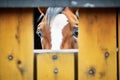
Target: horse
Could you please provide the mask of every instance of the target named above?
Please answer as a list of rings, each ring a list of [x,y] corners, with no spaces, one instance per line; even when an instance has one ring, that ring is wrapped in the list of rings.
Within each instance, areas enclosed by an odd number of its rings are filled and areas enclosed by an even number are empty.
[[[78,48],[78,44],[76,43],[78,43],[77,39],[78,35],[78,28],[79,24],[78,17],[79,17],[78,10],[77,8],[63,7],[48,7],[46,11],[46,15],[44,11],[43,15],[44,13],[44,16],[41,22],[38,24],[37,29],[37,33],[40,37],[42,46],[42,49],[49,49],[53,50],[66,49],[76,49]],[[38,10],[41,12],[42,12],[40,9]],[[77,13],[75,16],[76,11]]]

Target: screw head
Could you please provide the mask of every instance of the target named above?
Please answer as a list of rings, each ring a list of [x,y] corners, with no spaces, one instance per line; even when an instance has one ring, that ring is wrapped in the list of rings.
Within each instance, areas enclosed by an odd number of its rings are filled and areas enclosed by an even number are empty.
[[[56,67],[54,70],[55,75],[56,74],[58,73],[58,69]]]
[[[108,58],[110,54],[108,53],[110,52],[105,52],[105,58]]]
[[[94,72],[95,71],[91,70],[90,69],[89,74],[94,74]]]
[[[53,55],[52,58],[53,60],[57,60],[58,58],[58,56],[57,55]]]
[[[93,68],[91,68],[88,73],[90,74],[88,75],[94,75],[95,73],[95,69]]]
[[[11,55],[9,55],[8,58],[9,60],[13,60],[13,56]]]

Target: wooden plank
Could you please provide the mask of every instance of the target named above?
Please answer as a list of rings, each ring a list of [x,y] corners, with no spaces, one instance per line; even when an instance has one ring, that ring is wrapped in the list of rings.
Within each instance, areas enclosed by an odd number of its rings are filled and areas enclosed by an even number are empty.
[[[78,71],[79,76],[79,80],[117,80],[117,72],[116,67],[117,69],[116,58],[116,14],[115,9],[80,9],[80,19],[79,36],[79,62],[79,68],[78,66],[79,73]]]
[[[45,53],[37,55],[37,77],[38,75],[37,80],[74,80],[74,54],[70,53],[66,53],[62,54],[64,53],[59,54],[55,53],[50,53],[46,54],[48,53]],[[53,59],[53,56],[57,56],[57,59]],[[58,71],[58,73],[55,73],[54,70],[57,69]]]
[[[0,80],[33,80],[33,10],[31,9],[0,9]]]
[[[119,70],[119,77],[120,75],[120,9],[118,9],[118,49],[119,49],[118,53],[119,51],[118,56],[119,60],[118,58],[119,62],[118,60],[119,64],[118,62]],[[120,80],[120,78],[118,79]]]

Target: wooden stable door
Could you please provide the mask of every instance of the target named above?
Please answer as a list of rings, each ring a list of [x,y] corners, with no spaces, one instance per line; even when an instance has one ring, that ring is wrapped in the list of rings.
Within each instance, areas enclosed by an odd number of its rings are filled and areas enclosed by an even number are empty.
[[[119,42],[119,47],[120,45],[120,36],[119,38],[120,32],[120,11],[118,11],[118,16],[116,14],[116,9],[85,9],[85,8],[79,10],[80,14],[80,18],[79,23],[80,21],[79,30],[79,45],[78,60],[78,64],[77,62],[78,67],[73,67],[75,66],[74,59],[75,61],[73,54],[59,54],[58,56],[58,60],[53,61],[51,57],[55,54],[40,54],[36,56],[37,58],[37,64],[34,65],[33,60],[34,62],[33,43],[34,45],[33,36],[33,9],[0,9],[0,80],[35,80],[33,79],[44,80],[53,80],[51,79],[58,80],[78,80],[117,80],[118,72],[118,57],[116,50],[118,42]],[[118,17],[118,29],[119,29],[117,32],[117,17]],[[73,70],[78,70],[78,75],[75,73],[76,71]],[[35,78],[35,73],[37,76],[37,78]],[[34,70],[36,69],[36,74]],[[117,33],[118,32],[119,32],[118,36]],[[57,70],[58,72],[57,74],[56,72]],[[46,63],[48,62],[49,64]],[[47,74],[48,76],[45,75]],[[79,78],[74,78],[77,77]],[[120,47],[119,48],[120,51]],[[55,74],[54,73],[55,70]]]
[[[43,53],[36,55],[37,61],[36,63],[37,67],[36,66],[37,70],[36,69],[37,77],[36,75],[37,79],[38,80],[75,80],[75,66],[74,62],[75,64],[75,59],[74,54],[78,54],[76,53],[69,53],[71,52],[65,53],[56,52],[54,53]]]
[[[0,80],[33,80],[33,10],[31,9],[0,9]]]
[[[118,47],[117,52],[118,50],[118,55],[117,56],[119,61],[117,62],[119,62],[118,67],[119,65],[119,72],[118,76],[120,76],[120,9],[118,9],[118,29],[117,27],[118,35],[118,41],[117,39],[118,43],[118,45],[117,45]],[[120,78],[118,79],[120,80]]]
[[[116,10],[114,9],[101,9],[97,8],[99,9],[80,9],[80,18],[79,23],[80,21],[79,32],[79,56],[78,60],[79,80],[117,80],[117,62],[116,47],[117,43],[116,42],[117,37],[116,34],[116,26],[117,28],[116,21]]]

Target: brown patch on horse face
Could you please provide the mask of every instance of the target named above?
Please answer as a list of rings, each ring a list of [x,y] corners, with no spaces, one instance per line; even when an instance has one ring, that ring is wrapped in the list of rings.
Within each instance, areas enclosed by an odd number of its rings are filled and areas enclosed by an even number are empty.
[[[42,48],[45,49],[50,49],[51,47],[51,39],[50,34],[51,36],[50,27],[44,27],[42,31],[43,35],[42,40]]]
[[[42,32],[42,30],[45,26],[46,22],[46,14],[40,23],[39,23],[37,28],[41,30]]]
[[[72,32],[71,34],[70,24],[68,24],[63,28],[62,32],[63,38],[61,46],[61,49],[68,49],[72,48],[71,43],[72,41],[71,40]]]
[[[77,25],[78,27],[79,22],[77,18],[77,16],[75,16],[75,15],[69,7],[66,7],[62,13],[66,15],[68,19],[68,21],[73,28],[77,27],[75,26]],[[76,9],[75,8],[75,10],[76,10]]]
[[[72,30],[71,26],[69,22],[63,29],[62,31],[63,37],[62,44],[61,45],[61,49],[73,49],[77,48],[77,44],[75,39],[73,37],[72,32],[73,28]]]
[[[71,9],[68,7],[66,7],[62,13],[65,14],[68,19],[69,24],[67,24],[64,28],[62,33],[63,35],[63,39],[61,47],[61,49],[77,49],[78,47],[78,43],[76,39],[74,38],[73,37],[72,32],[75,27],[78,27],[79,23],[78,19],[77,18],[74,14],[73,11],[74,13],[77,9],[78,11],[78,8]]]
[[[48,26],[46,26],[46,16],[44,16],[43,20],[41,22],[38,26],[38,29],[43,32],[41,33],[43,34],[42,37],[41,45],[42,43],[42,49],[50,49],[51,47],[51,39],[50,34],[51,36],[50,27]]]

